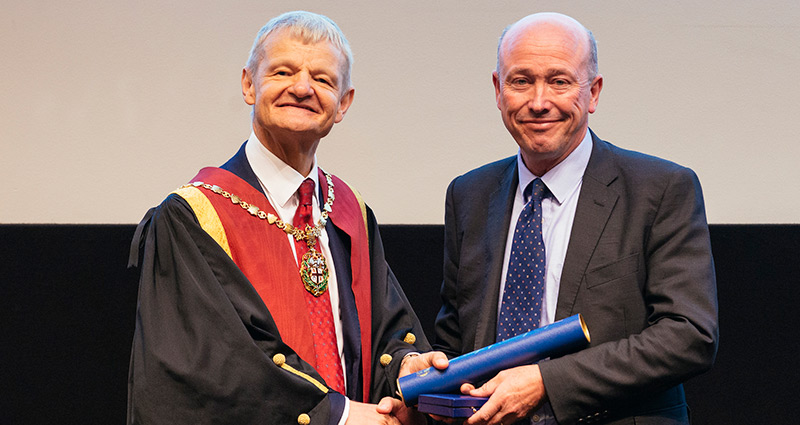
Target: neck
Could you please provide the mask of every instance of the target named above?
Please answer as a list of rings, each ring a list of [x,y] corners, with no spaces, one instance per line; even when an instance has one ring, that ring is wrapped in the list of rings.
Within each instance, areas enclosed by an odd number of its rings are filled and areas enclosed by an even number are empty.
[[[293,132],[287,132],[283,134],[265,133],[256,127],[255,132],[261,144],[272,153],[303,176],[307,176],[310,172],[313,166],[315,153],[320,139],[311,139],[302,136],[304,134]]]
[[[537,158],[536,154],[531,155],[522,150],[521,154],[523,162],[527,169],[534,175],[538,177],[542,177],[564,159],[564,157],[558,158]]]
[[[581,143],[586,135],[588,128],[587,126],[582,132],[579,138],[573,138],[577,141],[571,144],[565,151],[551,155],[545,155],[534,152],[529,152],[523,149],[520,150],[523,162],[528,170],[536,176],[541,177],[568,157]]]

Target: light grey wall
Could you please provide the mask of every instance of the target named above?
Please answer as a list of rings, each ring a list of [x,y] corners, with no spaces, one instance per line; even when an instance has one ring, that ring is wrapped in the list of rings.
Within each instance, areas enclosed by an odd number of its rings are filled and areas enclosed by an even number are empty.
[[[711,223],[799,223],[800,181],[795,125],[800,114],[800,2],[795,0],[731,1],[474,1],[454,0],[294,2],[216,1],[27,0],[3,5],[0,23],[0,223],[133,223],[170,191],[190,179],[201,166],[222,164],[250,134],[249,110],[240,97],[240,72],[255,33],[270,18],[289,9],[304,9],[326,14],[338,23],[350,40],[354,51],[355,105],[322,143],[318,153],[320,164],[359,189],[382,223],[442,223],[444,191],[453,177],[484,163],[516,153],[516,145],[504,129],[495,105],[491,80],[497,37],[504,26],[529,13],[551,10],[570,14],[594,31],[599,44],[600,71],[606,78],[598,110],[590,119],[590,126],[602,137],[621,146],[665,157],[695,169],[703,183]]]

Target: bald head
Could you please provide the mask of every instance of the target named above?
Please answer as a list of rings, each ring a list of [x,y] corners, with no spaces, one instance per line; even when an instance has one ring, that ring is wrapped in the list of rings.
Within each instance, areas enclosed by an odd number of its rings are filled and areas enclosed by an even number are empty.
[[[529,15],[510,25],[503,30],[498,43],[497,56],[497,71],[502,66],[504,50],[507,44],[518,42],[522,38],[530,38],[520,36],[543,37],[561,37],[565,43],[575,43],[575,53],[582,55],[587,71],[587,79],[591,81],[599,72],[598,68],[597,49],[596,41],[591,31],[586,28],[579,22],[573,18],[559,13],[546,12]]]
[[[592,59],[593,37],[581,24],[568,16],[551,13],[543,13],[528,16],[508,27],[504,32],[498,47],[498,66],[492,77],[498,107],[506,127],[519,145],[523,161],[529,170],[536,176],[542,176],[566,158],[581,143],[588,130],[588,115],[595,112],[604,80],[597,72],[596,59]]]

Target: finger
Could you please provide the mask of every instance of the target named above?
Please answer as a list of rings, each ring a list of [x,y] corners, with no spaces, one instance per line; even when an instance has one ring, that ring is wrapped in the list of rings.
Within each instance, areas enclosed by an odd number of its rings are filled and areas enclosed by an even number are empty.
[[[383,416],[381,421],[383,424],[390,425],[403,425],[396,417],[392,416]]]
[[[447,357],[444,353],[440,352],[434,352],[432,362],[431,362],[436,369],[442,370],[446,369],[449,365],[449,361]]]
[[[482,386],[482,387],[475,389],[472,390],[468,392],[468,395],[475,397],[489,397],[493,394],[494,390],[495,389],[490,389],[486,386]]]
[[[457,418],[447,417],[443,417],[438,415],[430,414],[429,416],[434,420],[438,422],[441,422],[449,424],[458,424],[463,422],[463,421]]]
[[[402,401],[389,397],[384,397],[379,402],[376,409],[378,413],[386,415],[392,414],[396,409],[402,408]]]
[[[462,394],[470,394],[471,391],[475,389],[474,385],[470,383],[465,383],[461,385],[460,390]]]
[[[476,389],[469,390],[469,395],[477,397],[486,397],[491,396],[499,385],[501,381],[496,377],[490,380],[480,387]]]
[[[464,424],[469,425],[480,425],[492,423],[492,418],[499,412],[501,407],[500,404],[490,398],[482,407],[465,421]]]
[[[431,352],[418,355],[412,355],[404,357],[401,364],[399,372],[399,377],[405,376],[427,368],[431,366],[433,353]]]

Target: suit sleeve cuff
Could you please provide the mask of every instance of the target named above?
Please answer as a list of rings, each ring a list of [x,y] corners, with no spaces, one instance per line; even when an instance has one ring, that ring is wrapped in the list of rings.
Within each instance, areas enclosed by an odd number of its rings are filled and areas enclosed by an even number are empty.
[[[346,422],[349,414],[350,400],[340,393],[330,392],[329,396],[331,413],[330,416],[330,425],[344,425]]]

